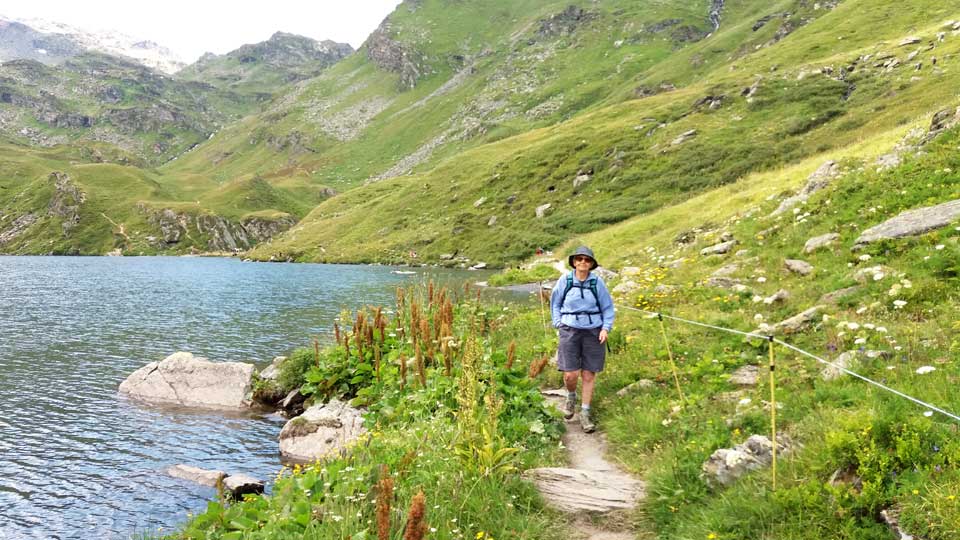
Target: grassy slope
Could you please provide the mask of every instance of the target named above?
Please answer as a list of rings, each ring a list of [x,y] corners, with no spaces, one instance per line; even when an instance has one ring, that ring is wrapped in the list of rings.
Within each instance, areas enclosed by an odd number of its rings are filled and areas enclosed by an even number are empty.
[[[776,44],[749,55],[738,57],[757,13],[752,12],[709,39],[677,54],[688,56],[724,50],[729,61],[707,73],[673,72],[681,78],[692,77],[693,84],[668,93],[608,106],[548,128],[534,130],[457,154],[423,173],[360,188],[323,203],[292,232],[257,251],[259,257],[282,253],[304,260],[416,262],[407,255],[416,251],[419,260],[436,260],[440,254],[457,252],[473,259],[499,264],[526,257],[538,246],[553,247],[567,239],[737,180],[753,171],[774,170],[855,143],[932,113],[952,100],[958,39],[950,39],[913,60],[925,62],[925,72],[906,67],[887,73],[873,66],[874,60],[862,62],[845,81],[811,72],[827,66],[837,72],[863,55],[891,52],[901,59],[918,47],[899,47],[895,44],[910,32],[930,41],[948,12],[943,8],[932,17],[920,9],[922,2],[904,3],[877,0],[845,3]],[[704,95],[725,95],[724,105],[716,111],[692,105]],[[739,91],[754,83],[754,73],[765,74],[755,98],[748,100]],[[871,38],[845,39],[859,25],[876,29]],[[697,138],[679,145],[670,144],[678,135],[692,129],[698,130]],[[592,179],[578,190],[572,186],[575,176],[592,169]],[[553,205],[544,218],[536,219],[533,208],[546,203]],[[936,55],[939,69],[934,73],[928,66]],[[671,57],[663,66],[673,66],[680,59]],[[488,199],[477,209],[473,204],[484,197]],[[854,84],[855,89],[847,100],[842,99]],[[492,216],[498,216],[494,226],[486,225]],[[775,59],[780,69],[770,71]]]
[[[736,184],[584,237],[609,267],[635,266],[646,279],[639,290],[620,299],[624,303],[747,332],[763,322],[775,323],[818,303],[826,306],[810,327],[783,339],[832,361],[846,350],[879,350],[886,356],[875,359],[861,358],[853,369],[861,374],[957,414],[960,407],[955,391],[960,345],[954,334],[960,317],[957,287],[960,229],[952,225],[917,237],[879,243],[855,253],[850,248],[861,231],[909,209],[960,199],[957,150],[960,133],[947,133],[897,169],[878,172],[872,162],[911,125],[829,155],[843,162],[847,173],[801,207],[799,216],[766,217],[820,161],[813,159],[776,173],[753,175]],[[930,539],[954,538],[960,529],[960,476],[950,473],[960,461],[955,422],[941,415],[924,416],[924,408],[848,377],[832,382],[821,381],[817,362],[778,347],[778,432],[803,447],[781,460],[777,493],[771,492],[769,470],[752,475],[728,488],[708,489],[699,475],[700,466],[716,448],[731,447],[755,433],[770,433],[767,374],[761,367],[761,385],[745,388],[729,383],[729,375],[741,365],[766,365],[767,346],[734,336],[667,322],[689,406],[680,411],[657,323],[620,309],[620,324],[628,344],[601,385],[603,417],[616,455],[649,480],[651,497],[636,518],[663,538],[836,538],[887,539],[893,536],[879,521],[881,509],[896,508],[906,531]],[[755,291],[738,294],[705,286],[704,281],[718,267],[739,261],[734,275]],[[869,281],[834,305],[820,300],[822,294],[855,284],[854,272],[878,264],[889,268],[883,278]],[[722,232],[731,232],[748,253],[742,257],[701,257],[698,250],[715,243]],[[836,231],[842,236],[835,248],[804,255],[802,246],[809,237]],[[651,391],[615,398],[613,391],[642,376],[659,381]],[[784,258],[802,258],[815,266],[812,276],[801,277],[783,269]],[[791,292],[788,301],[769,305],[751,298],[770,296],[780,288]],[[831,479],[835,472],[862,480],[862,487]],[[697,230],[696,241],[685,246],[674,239]],[[663,264],[681,257],[685,262],[675,269]],[[675,287],[674,292],[655,291],[658,284]],[[918,374],[918,367],[935,366],[933,373]]]
[[[390,18],[393,38],[425,54],[426,74],[411,91],[397,89],[397,76],[378,69],[367,59],[365,49],[279,102],[254,121],[257,125],[218,135],[205,150],[173,167],[176,171],[199,166],[204,157],[229,155],[220,165],[221,170],[270,172],[291,163],[340,191],[384,172],[431,141],[447,133],[447,141],[432,154],[434,159],[451,155],[478,144],[564,119],[606,98],[645,69],[673,53],[674,42],[659,35],[645,34],[642,27],[667,18],[682,18],[685,23],[705,25],[705,13],[698,7],[683,7],[674,2],[642,6],[620,0],[599,5],[579,2],[596,16],[572,34],[544,37],[537,34],[541,20],[562,12],[570,2],[544,1],[504,2],[491,0],[467,3],[421,2],[413,9],[402,4]],[[295,130],[308,138],[311,152],[298,155],[285,148],[273,159],[249,153],[250,141],[285,135]],[[365,107],[380,110],[354,138],[338,142],[320,124],[349,125],[348,116]],[[460,85],[444,86],[459,70],[472,69]],[[539,115],[525,114],[545,101],[554,104]]]

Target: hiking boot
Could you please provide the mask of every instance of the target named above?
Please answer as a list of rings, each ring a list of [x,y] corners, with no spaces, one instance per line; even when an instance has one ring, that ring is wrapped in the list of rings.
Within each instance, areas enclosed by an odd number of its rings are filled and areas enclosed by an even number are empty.
[[[588,409],[581,409],[580,416],[580,421],[582,429],[585,433],[591,433],[595,431],[596,427],[592,417],[592,412]]]
[[[572,418],[575,414],[576,400],[576,396],[571,397],[566,398],[562,408],[562,412],[565,419],[568,420]]]

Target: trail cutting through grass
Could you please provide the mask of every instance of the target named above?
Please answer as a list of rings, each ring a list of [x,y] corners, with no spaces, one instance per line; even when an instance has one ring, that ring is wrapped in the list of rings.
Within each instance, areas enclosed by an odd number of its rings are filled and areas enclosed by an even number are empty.
[[[645,495],[645,484],[622,470],[616,465],[606,460],[606,439],[600,431],[589,435],[579,429],[579,417],[576,415],[567,422],[567,430],[561,439],[569,454],[570,468],[555,467],[534,469],[527,472],[537,486],[546,501],[558,509],[573,515],[573,528],[589,540],[629,540],[635,537],[626,524],[626,519],[617,519],[618,513],[625,517]],[[542,391],[558,407],[565,395],[565,389]],[[603,520],[589,519],[603,515]]]

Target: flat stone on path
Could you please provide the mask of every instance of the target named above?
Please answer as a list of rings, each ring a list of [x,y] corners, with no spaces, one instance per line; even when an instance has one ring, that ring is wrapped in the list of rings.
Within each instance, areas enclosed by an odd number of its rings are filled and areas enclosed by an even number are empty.
[[[527,471],[525,475],[533,481],[549,504],[562,511],[573,513],[583,511],[602,513],[633,508],[639,500],[643,485],[639,481],[623,478],[620,474],[569,468],[539,468]]]
[[[567,422],[567,430],[562,439],[563,443],[570,453],[570,468],[560,468],[556,467],[532,469],[525,472],[524,476],[533,481],[543,495],[548,504],[564,512],[576,513],[584,511],[598,513],[632,509],[645,494],[645,483],[635,479],[605,459],[606,443],[602,433],[585,434],[580,428],[578,414]],[[625,538],[614,531],[596,530],[582,526],[583,531],[594,540]],[[565,389],[542,392],[548,399],[558,404],[565,398]]]
[[[895,217],[880,224],[865,230],[855,242],[854,250],[861,248],[865,245],[877,241],[921,235],[927,232],[947,226],[960,218],[960,199],[958,199],[934,206],[916,209],[904,212]]]

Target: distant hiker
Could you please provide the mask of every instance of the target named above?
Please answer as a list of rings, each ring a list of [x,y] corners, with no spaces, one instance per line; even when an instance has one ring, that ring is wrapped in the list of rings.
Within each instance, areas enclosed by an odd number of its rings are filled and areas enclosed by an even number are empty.
[[[559,333],[558,360],[558,370],[564,372],[564,383],[568,393],[563,408],[564,418],[569,419],[574,416],[578,378],[582,378],[582,400],[580,420],[583,430],[588,433],[595,431],[595,425],[590,409],[596,374],[604,369],[607,336],[613,325],[615,313],[612,298],[601,278],[591,273],[598,265],[593,253],[587,246],[580,246],[568,259],[568,264],[574,269],[556,282],[550,300],[552,321]]]
[[[536,248],[536,252],[535,252],[537,256],[542,256],[544,252],[542,248],[541,247],[537,247],[539,248]]]

